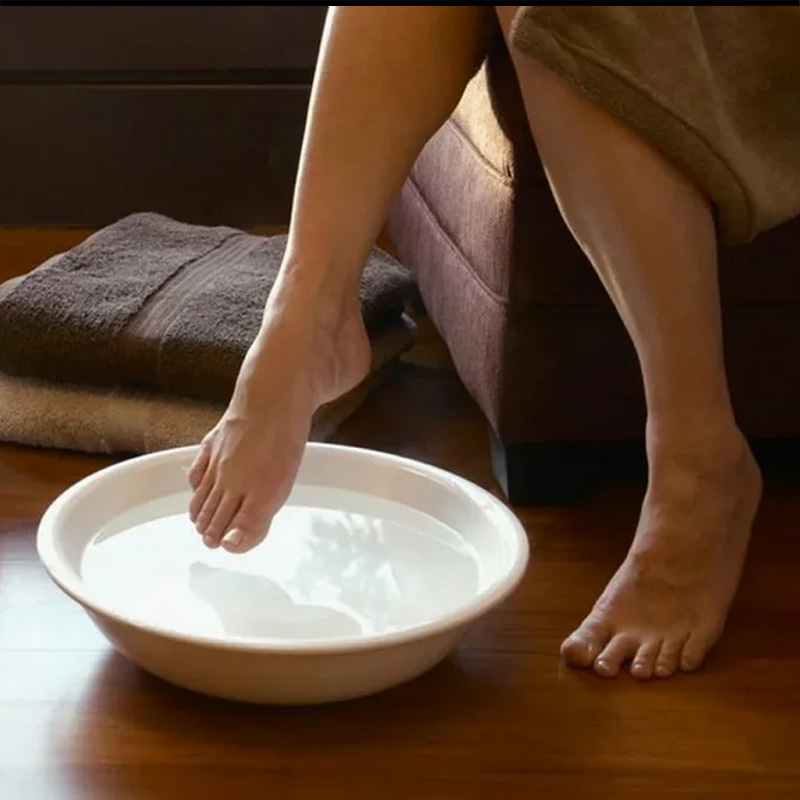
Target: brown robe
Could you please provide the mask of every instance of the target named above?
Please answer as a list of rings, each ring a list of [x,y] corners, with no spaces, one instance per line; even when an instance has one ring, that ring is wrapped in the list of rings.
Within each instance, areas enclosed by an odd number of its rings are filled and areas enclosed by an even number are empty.
[[[520,6],[511,29],[514,47],[547,66],[592,100],[648,139],[695,181],[715,205],[721,236],[726,243],[745,243],[759,232],[800,214],[800,6]]]

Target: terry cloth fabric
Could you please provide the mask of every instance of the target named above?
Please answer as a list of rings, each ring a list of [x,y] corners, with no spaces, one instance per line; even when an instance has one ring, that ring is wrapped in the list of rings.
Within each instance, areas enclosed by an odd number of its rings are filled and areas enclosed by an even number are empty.
[[[277,275],[286,246],[286,236],[259,237],[226,227],[209,228],[185,224],[156,214],[146,213],[129,216],[91,236],[73,250],[54,258],[22,279],[0,298],[0,370],[7,375],[104,388],[121,387],[218,403],[228,401],[242,361],[259,328],[265,303]],[[361,310],[371,338],[400,316],[414,283],[409,273],[389,255],[375,248],[366,265],[361,291]]]
[[[12,377],[0,373],[0,440],[27,445],[107,454],[139,454],[195,444],[216,424],[225,409],[220,405],[176,397],[38,381],[33,379]],[[328,439],[365,398],[370,388],[384,375],[389,364],[412,345],[416,329],[412,321],[404,316],[384,330],[372,341],[372,368],[370,376],[351,392],[319,409],[314,418],[310,438],[316,442]]]
[[[722,240],[732,244],[747,242],[759,232],[797,216],[800,206],[800,6],[561,6],[519,6],[511,31],[513,45],[557,73],[581,93],[649,140],[693,179],[715,205]]]

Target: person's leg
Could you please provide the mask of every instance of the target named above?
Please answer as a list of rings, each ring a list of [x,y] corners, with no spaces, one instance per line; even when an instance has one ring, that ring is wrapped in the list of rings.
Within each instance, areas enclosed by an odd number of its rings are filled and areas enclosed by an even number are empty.
[[[515,51],[510,44],[532,132],[561,212],[610,294],[635,345],[642,371],[648,409],[647,440],[650,476],[640,520],[629,554],[584,622],[562,645],[566,661],[614,677],[625,661],[632,660],[631,673],[637,678],[668,677],[678,668],[696,669],[720,634],[739,579],[761,488],[759,471],[733,416],[724,366],[714,226],[708,202],[689,180],[636,134],[584,98],[538,62]],[[502,27],[507,34],[515,7],[497,7]]]
[[[353,387],[367,375],[371,353],[358,306],[360,279],[366,260],[392,203],[424,144],[448,118],[483,57],[484,7],[334,6],[327,20],[311,100],[294,201],[287,252],[276,287],[268,301],[261,330],[242,367],[230,405],[218,426],[207,436],[188,478],[194,490],[189,513],[208,546],[223,545],[233,552],[247,551],[263,539],[270,521],[290,491],[309,432],[313,410]]]

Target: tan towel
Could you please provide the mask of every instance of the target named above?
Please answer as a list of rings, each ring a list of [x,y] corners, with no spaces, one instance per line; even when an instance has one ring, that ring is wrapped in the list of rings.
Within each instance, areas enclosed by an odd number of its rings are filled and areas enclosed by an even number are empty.
[[[513,45],[559,74],[578,90],[644,136],[687,173],[715,204],[723,240],[737,244],[800,213],[800,5],[790,6],[521,6],[512,27]]]
[[[225,408],[220,405],[175,397],[44,382],[0,374],[0,440],[26,445],[100,453],[136,454],[150,452],[197,443],[218,421]],[[344,420],[358,408],[372,385],[384,375],[388,365],[413,344],[415,325],[405,316],[375,339],[373,346],[372,370],[369,378],[347,395],[319,409],[312,427],[311,440],[318,441],[330,438]]]
[[[261,324],[264,306],[278,273],[286,247],[286,236],[260,237],[229,228],[188,225],[157,214],[133,214],[105,228],[22,279],[0,298],[0,369],[8,375],[107,388],[122,387],[219,403],[228,402],[242,361]],[[361,287],[361,311],[371,339],[400,317],[414,283],[408,271],[389,255],[375,247],[366,262]]]

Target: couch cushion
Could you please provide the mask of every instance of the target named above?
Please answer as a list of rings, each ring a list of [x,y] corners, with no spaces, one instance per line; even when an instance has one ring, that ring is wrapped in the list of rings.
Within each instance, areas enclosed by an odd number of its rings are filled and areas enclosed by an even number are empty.
[[[470,85],[452,118],[427,145],[413,170],[412,181],[445,232],[489,291],[513,306],[575,306],[611,309],[605,291],[566,227],[551,196],[527,123],[516,80],[506,51],[497,48]],[[800,305],[800,218],[760,235],[751,244],[720,252],[721,288],[724,304],[737,306]]]
[[[508,295],[513,235],[514,187],[510,172],[513,161],[510,144],[500,129],[494,116],[483,113],[480,106],[488,96],[485,69],[480,72],[469,86],[457,113],[441,128],[424,149],[413,169],[409,183],[420,195],[451,243],[489,293],[504,303]]]

